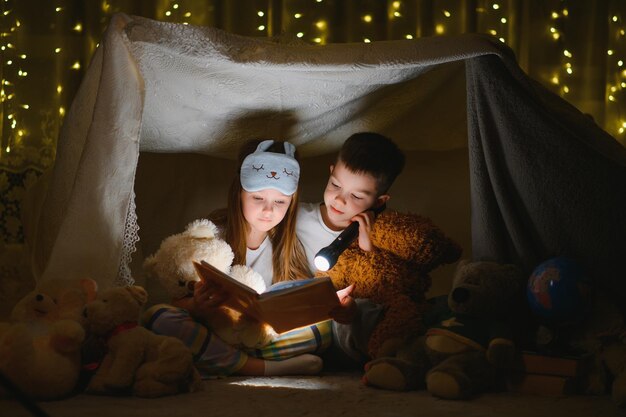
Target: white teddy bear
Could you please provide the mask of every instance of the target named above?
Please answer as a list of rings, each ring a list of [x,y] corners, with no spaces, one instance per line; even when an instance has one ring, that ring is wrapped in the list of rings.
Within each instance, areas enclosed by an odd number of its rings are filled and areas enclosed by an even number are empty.
[[[144,261],[144,268],[150,276],[156,276],[164,288],[173,300],[193,295],[193,283],[200,280],[192,261],[205,261],[261,294],[267,287],[261,275],[244,265],[232,265],[234,255],[230,246],[217,236],[218,228],[208,219],[200,219],[188,224],[184,232],[170,236],[163,240],[158,250]],[[205,324],[224,341],[234,346],[253,348],[258,348],[268,343],[276,335],[271,328],[228,307],[221,307]]]

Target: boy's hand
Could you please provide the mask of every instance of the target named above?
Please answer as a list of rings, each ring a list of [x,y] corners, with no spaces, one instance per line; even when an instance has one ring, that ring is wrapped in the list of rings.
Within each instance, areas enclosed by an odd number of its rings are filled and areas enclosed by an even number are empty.
[[[360,248],[365,251],[371,251],[373,247],[370,237],[371,229],[375,216],[373,210],[368,210],[368,211],[360,213],[354,216],[350,221],[355,221],[359,223],[359,228],[358,243]]]
[[[329,314],[331,318],[339,323],[344,324],[350,324],[353,320],[356,315],[357,311],[357,306],[354,298],[350,295],[354,288],[354,284],[351,285],[341,290],[337,291],[337,295],[339,299],[341,305],[337,307],[333,308]]]

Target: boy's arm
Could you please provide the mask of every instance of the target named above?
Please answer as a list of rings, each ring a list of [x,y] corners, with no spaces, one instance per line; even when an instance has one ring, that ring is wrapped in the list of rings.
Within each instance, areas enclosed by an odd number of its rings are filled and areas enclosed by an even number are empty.
[[[372,251],[373,247],[370,236],[375,216],[373,211],[369,210],[368,211],[360,213],[354,216],[351,220],[359,223],[358,246],[363,250],[367,252]]]
[[[340,302],[340,306],[333,308],[329,314],[331,318],[339,323],[344,324],[350,324],[354,319],[357,313],[358,308],[356,302],[352,296],[350,295],[354,288],[354,284],[336,292]]]

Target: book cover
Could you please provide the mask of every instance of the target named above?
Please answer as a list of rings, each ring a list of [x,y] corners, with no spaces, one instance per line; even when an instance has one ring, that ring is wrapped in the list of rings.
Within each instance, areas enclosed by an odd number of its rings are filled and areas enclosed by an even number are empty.
[[[333,308],[340,305],[334,286],[329,277],[316,278],[294,281],[288,281],[275,284],[266,291],[260,294],[209,264],[203,261],[200,263],[194,262],[195,269],[202,280],[210,280],[219,285],[230,295],[224,304],[236,310],[247,314],[261,322],[269,324],[276,332],[280,333],[328,319],[330,318],[329,313]]]
[[[507,378],[507,387],[508,391],[534,395],[554,397],[559,397],[578,394],[580,391],[580,382],[578,378],[552,375],[532,374],[513,374]]]
[[[515,370],[531,374],[538,374],[559,376],[568,377],[579,377],[584,375],[588,372],[592,359],[592,355],[568,356],[553,356],[531,351],[523,351]]]

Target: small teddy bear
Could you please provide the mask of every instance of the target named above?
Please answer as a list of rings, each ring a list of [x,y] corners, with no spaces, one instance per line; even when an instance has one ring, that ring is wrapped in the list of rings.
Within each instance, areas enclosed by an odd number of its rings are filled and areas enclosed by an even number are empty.
[[[89,329],[94,335],[107,338],[108,350],[97,371],[91,379],[86,392],[95,393],[123,393],[129,390],[138,397],[157,397],[195,390],[199,387],[200,378],[193,365],[192,352],[177,338],[155,334],[137,324],[141,310],[147,300],[147,292],[140,286],[129,287],[115,287],[100,292],[95,300],[87,304],[84,311]]]
[[[6,323],[0,326],[0,371],[27,395],[38,400],[52,400],[62,398],[72,393],[79,379],[81,368],[81,350],[85,336],[81,314],[85,304],[95,298],[97,287],[95,281],[88,279],[79,279],[73,280],[60,279],[40,282],[35,289],[21,299],[14,307],[11,314],[12,323]]]
[[[373,225],[370,237],[374,248],[369,252],[362,251],[356,243],[343,252],[335,266],[323,275],[328,275],[332,280],[335,288],[345,288],[351,284],[355,284],[352,296],[356,298],[366,298],[385,307],[385,316],[370,336],[367,350],[371,358],[379,357],[379,349],[384,342],[393,338],[401,338],[423,330],[422,317],[424,306],[424,295],[430,286],[429,273],[440,265],[457,261],[461,253],[461,247],[449,238],[429,219],[421,216],[390,211],[380,214]]]
[[[205,261],[261,294],[265,291],[266,285],[261,275],[244,265],[231,266],[234,256],[231,247],[224,241],[217,237],[217,226],[207,219],[200,219],[188,224],[184,232],[170,236],[163,240],[158,250],[144,261],[144,268],[150,276],[156,276],[173,300],[193,296],[193,285],[200,279],[192,262]],[[225,306],[218,308],[205,324],[224,341],[234,346],[252,348],[264,346],[276,335],[270,327]]]
[[[433,299],[425,321],[427,328],[425,335],[411,337],[403,341],[391,339],[380,349],[384,356],[367,363],[363,382],[368,385],[386,389],[405,390],[425,387],[432,395],[447,399],[465,399],[494,387],[497,381],[497,371],[509,368],[514,361],[516,352],[510,327],[505,320],[517,296],[521,296],[524,280],[520,270],[514,265],[489,262],[475,262],[461,261],[455,274],[451,292],[446,296]]]

